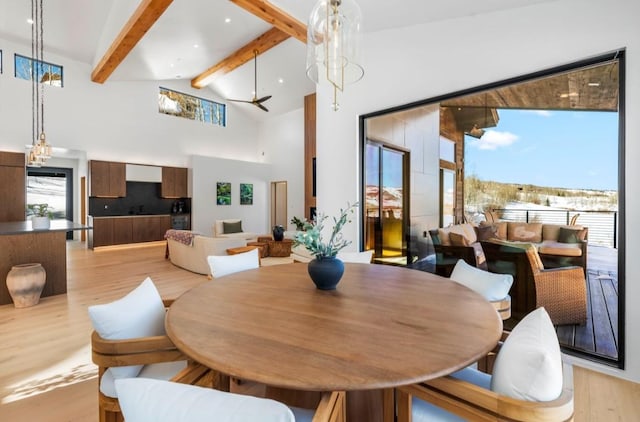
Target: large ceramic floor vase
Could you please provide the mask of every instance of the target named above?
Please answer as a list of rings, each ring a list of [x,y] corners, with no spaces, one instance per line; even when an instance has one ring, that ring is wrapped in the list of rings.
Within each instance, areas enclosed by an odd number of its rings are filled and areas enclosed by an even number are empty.
[[[308,263],[308,273],[318,289],[323,290],[334,290],[341,278],[344,272],[344,264],[340,259],[333,257],[315,258]]]
[[[40,297],[46,281],[46,272],[40,263],[30,263],[26,264],[16,265],[9,271],[6,280],[7,287],[16,308],[24,308],[38,304]]]

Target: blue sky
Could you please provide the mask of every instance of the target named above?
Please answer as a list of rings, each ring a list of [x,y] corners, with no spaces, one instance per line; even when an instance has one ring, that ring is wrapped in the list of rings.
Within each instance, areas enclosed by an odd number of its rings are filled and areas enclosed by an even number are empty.
[[[498,110],[499,120],[497,127],[487,129],[481,140],[465,136],[465,170],[466,176],[474,175],[481,179],[508,183],[531,184],[540,186],[610,190],[616,190],[618,181],[618,129],[618,114],[613,112],[537,111],[515,110]]]

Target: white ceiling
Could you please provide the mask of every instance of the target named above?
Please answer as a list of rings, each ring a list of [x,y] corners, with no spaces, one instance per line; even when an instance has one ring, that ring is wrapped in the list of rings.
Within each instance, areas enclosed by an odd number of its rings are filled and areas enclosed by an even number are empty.
[[[126,80],[147,80],[190,79],[217,63],[270,28],[270,25],[229,1],[223,0],[175,0],[107,81]],[[98,47],[103,33],[108,33],[106,26],[113,7],[122,7],[122,2],[135,0],[46,0],[44,4],[44,21],[45,61],[47,52],[56,53],[89,64],[98,63]],[[229,103],[230,107],[242,109],[258,120],[302,107],[304,95],[314,92],[315,85],[305,77],[306,46],[292,37],[258,57],[258,96],[273,95],[264,105],[270,109],[270,113],[266,113],[249,104]],[[444,0],[438,1],[412,0],[357,0],[363,15],[363,26],[365,33],[527,6],[533,4],[559,0]],[[30,15],[30,0],[0,0],[0,38],[30,44],[31,30],[26,20]],[[253,95],[253,61],[214,81],[202,91],[202,96],[207,98],[206,89],[212,89],[219,98],[251,99]],[[273,4],[305,23],[316,0],[271,0]],[[231,23],[225,23],[225,18],[231,18]]]

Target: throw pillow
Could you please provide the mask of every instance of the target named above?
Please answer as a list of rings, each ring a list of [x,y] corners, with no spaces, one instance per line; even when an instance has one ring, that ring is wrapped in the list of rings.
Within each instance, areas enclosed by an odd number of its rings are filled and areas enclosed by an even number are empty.
[[[450,234],[449,232],[449,237],[450,241],[453,246],[470,246],[466,237],[460,234],[451,232]]]
[[[165,309],[161,298],[151,279],[147,277],[138,287],[121,299],[105,304],[90,306],[88,312],[94,328],[99,335],[105,339],[114,340],[130,339],[142,337],[165,335]],[[114,378],[136,377],[144,365],[133,365],[135,366],[115,367],[110,368]]]
[[[513,277],[508,274],[496,274],[476,268],[468,264],[463,260],[458,260],[450,276],[450,279],[463,285],[475,291],[489,301],[503,300],[507,296],[513,282]]]
[[[242,223],[243,222],[240,221],[236,222],[223,222],[223,233],[225,234],[238,233],[243,232],[242,227]]]
[[[558,238],[558,243],[579,243],[585,239],[586,233],[586,229],[576,229],[561,227],[559,231]]]
[[[492,224],[484,225],[476,226],[475,228],[478,241],[486,241],[493,238],[497,238],[497,227]]]
[[[240,421],[295,422],[294,415],[286,405],[273,400],[219,391],[214,389],[165,381],[139,378],[116,380],[115,384],[122,413],[127,422],[205,422],[214,421],[223,422]]]
[[[504,343],[496,358],[491,383],[491,388],[494,392],[518,399],[533,401],[548,401],[556,399],[562,393],[563,380],[561,352],[555,330],[548,314],[545,309],[541,307],[533,311],[518,323]]]
[[[538,243],[542,241],[542,223],[528,223],[508,222],[508,240],[513,241],[531,242]]]

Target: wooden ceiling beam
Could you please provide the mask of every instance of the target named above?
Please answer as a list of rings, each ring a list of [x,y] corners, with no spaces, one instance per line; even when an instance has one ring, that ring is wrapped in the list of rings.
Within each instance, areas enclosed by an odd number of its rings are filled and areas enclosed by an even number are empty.
[[[229,0],[233,3],[258,17],[291,36],[306,44],[307,40],[307,28],[305,24],[299,21],[284,11],[265,0]]]
[[[216,78],[225,74],[254,59],[254,50],[261,54],[288,39],[290,35],[274,27],[249,43],[239,49],[218,63],[194,78],[191,82],[191,86],[195,88],[202,88],[210,83]]]
[[[108,78],[164,12],[174,0],[143,0],[129,19],[91,74],[91,81],[98,83],[104,83]]]

